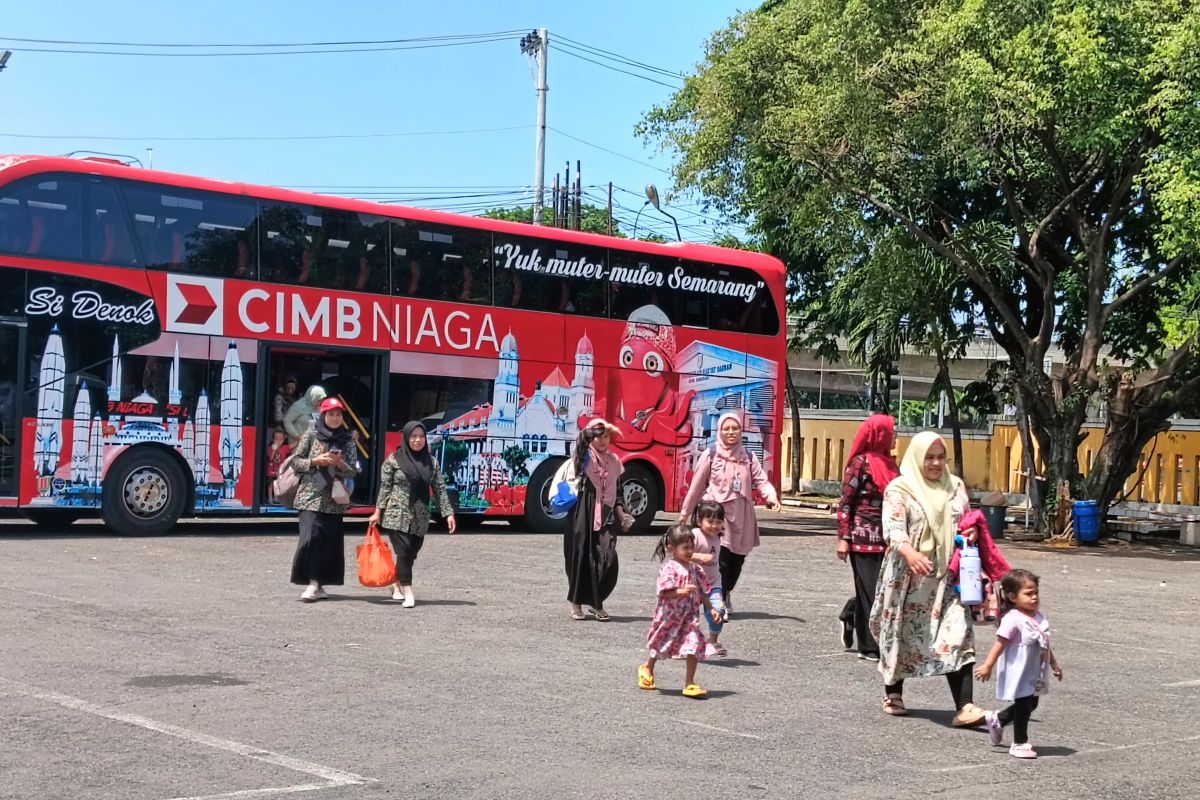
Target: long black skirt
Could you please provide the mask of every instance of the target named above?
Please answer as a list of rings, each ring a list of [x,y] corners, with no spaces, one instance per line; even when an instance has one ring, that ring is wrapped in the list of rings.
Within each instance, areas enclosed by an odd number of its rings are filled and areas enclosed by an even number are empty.
[[[299,534],[291,572],[291,583],[305,585],[314,580],[323,585],[340,585],[344,583],[345,566],[343,520],[341,515],[307,510],[301,510],[299,514]]]
[[[614,589],[617,582],[619,568],[616,547],[617,522],[611,509],[606,508],[602,517],[606,523],[598,530],[594,530],[595,491],[589,480],[583,479],[577,502],[568,518],[568,527],[564,534],[564,555],[568,586],[568,601],[573,604],[601,607]]]

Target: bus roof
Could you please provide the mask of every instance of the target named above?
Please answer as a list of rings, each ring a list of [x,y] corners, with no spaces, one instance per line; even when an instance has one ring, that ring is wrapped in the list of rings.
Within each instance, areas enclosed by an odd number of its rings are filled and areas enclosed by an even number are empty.
[[[553,228],[401,205],[381,203],[259,185],[213,179],[130,166],[108,158],[72,158],[38,155],[0,155],[0,184],[46,172],[62,172],[130,179],[186,188],[244,195],[248,197],[286,202],[319,205],[357,212],[474,228],[517,235],[541,235],[579,244],[752,268],[782,289],[784,266],[777,258],[760,253],[689,242],[663,244],[557,228]]]

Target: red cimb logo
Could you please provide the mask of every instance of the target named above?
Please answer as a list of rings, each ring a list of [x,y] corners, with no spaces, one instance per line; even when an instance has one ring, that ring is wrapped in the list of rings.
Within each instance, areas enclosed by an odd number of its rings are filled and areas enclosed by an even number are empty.
[[[174,322],[190,325],[203,325],[210,319],[219,306],[207,286],[178,282],[176,286],[183,298],[185,306],[177,316]]]

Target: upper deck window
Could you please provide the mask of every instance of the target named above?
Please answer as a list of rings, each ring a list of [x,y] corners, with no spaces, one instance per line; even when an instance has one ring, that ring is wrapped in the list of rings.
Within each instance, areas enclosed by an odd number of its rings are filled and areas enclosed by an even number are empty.
[[[22,256],[79,261],[82,255],[82,183],[77,177],[64,175],[44,175],[24,179],[8,186],[0,187],[0,252]]]
[[[257,277],[256,249],[252,229],[256,208],[255,201],[231,195],[137,182],[123,182],[124,195],[143,256],[148,267],[200,275],[252,279]]]

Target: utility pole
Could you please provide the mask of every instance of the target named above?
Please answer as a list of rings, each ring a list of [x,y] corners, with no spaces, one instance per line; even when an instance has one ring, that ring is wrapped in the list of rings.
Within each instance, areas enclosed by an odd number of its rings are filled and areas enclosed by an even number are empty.
[[[608,195],[607,218],[608,229],[607,232],[609,236],[613,236],[613,183],[610,181],[608,185]]]
[[[548,88],[547,81],[547,62],[549,38],[547,29],[539,29],[528,34],[521,39],[521,52],[536,60],[538,65],[538,73],[536,81],[536,90],[538,94],[533,213],[532,223],[536,225],[542,224],[542,219],[545,155],[546,105]]]

